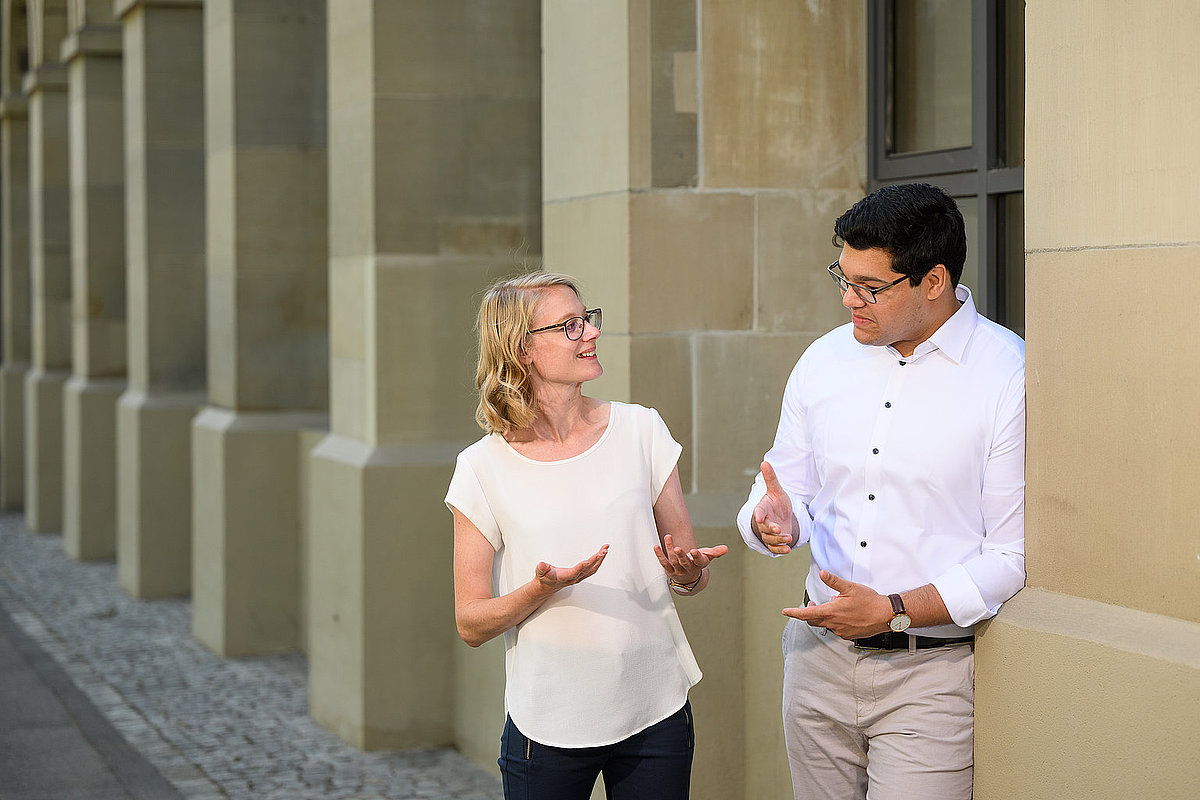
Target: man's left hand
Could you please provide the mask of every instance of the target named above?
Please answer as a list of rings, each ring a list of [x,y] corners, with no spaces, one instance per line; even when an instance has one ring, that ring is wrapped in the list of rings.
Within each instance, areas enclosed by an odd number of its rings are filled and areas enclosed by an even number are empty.
[[[889,630],[888,624],[893,614],[891,603],[886,596],[882,595],[865,585],[851,582],[823,570],[820,574],[821,581],[838,593],[833,599],[823,604],[812,602],[805,608],[784,608],[782,614],[805,622],[814,627],[827,629],[843,639],[851,640],[868,637]]]

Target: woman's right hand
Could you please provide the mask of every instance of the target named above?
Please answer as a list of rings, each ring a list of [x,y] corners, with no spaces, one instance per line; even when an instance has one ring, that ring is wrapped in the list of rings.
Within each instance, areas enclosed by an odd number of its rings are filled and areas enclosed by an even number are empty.
[[[545,562],[539,562],[535,570],[535,578],[540,587],[549,594],[580,582],[595,574],[603,562],[610,546],[605,544],[592,556],[571,567],[556,567]]]
[[[468,645],[477,647],[519,624],[558,591],[587,579],[597,571],[608,552],[608,545],[604,545],[596,554],[571,567],[556,567],[542,561],[536,566],[534,578],[499,597],[493,597],[492,577],[496,550],[473,523],[456,508],[451,507],[454,518],[454,554],[455,616],[459,634]]]

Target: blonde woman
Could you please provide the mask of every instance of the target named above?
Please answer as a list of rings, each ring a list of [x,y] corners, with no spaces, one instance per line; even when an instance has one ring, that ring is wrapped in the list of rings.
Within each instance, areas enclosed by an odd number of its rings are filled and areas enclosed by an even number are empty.
[[[602,375],[596,347],[602,319],[600,308],[586,310],[573,279],[554,273],[534,273],[498,283],[486,292],[479,314],[478,421],[487,434],[460,454],[446,500],[454,519],[455,612],[459,635],[473,647],[503,634],[506,648],[506,719],[499,758],[506,799],[587,800],[598,775],[603,775],[609,800],[687,799],[694,740],[687,692],[702,677],[678,619],[671,594],[691,596],[706,588],[710,561],[727,553],[727,547],[697,548],[676,467],[681,450],[654,409],[585,397],[581,385]]]

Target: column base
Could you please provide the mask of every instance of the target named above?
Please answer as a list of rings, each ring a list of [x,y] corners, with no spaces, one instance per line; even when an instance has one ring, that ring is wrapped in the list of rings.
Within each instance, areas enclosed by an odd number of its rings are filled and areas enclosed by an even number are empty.
[[[116,551],[116,413],[117,403],[126,386],[125,380],[97,380],[74,376],[66,383],[64,401],[64,495],[63,548],[70,557],[81,560],[113,558]]]
[[[55,533],[61,531],[63,519],[63,408],[65,384],[70,376],[67,371],[48,371],[34,368],[25,375],[25,514],[27,527],[34,533]]]
[[[28,364],[6,364],[0,367],[0,509],[12,511],[24,510],[24,459],[25,417],[24,408],[25,382],[28,369]]]
[[[117,557],[119,586],[135,598],[146,598],[187,595],[191,589],[192,494],[191,489],[191,421],[205,401],[201,393],[150,393],[129,389],[121,396],[117,408]]]
[[[309,626],[310,712],[314,719],[343,739],[362,749],[393,749],[449,745],[453,739],[452,718],[453,649],[456,638],[452,598],[452,528],[450,515],[442,502],[461,443],[375,447],[331,433],[311,453],[310,621]]]
[[[325,415],[290,412],[242,413],[208,406],[192,421],[193,519],[193,632],[198,640],[222,656],[231,657],[295,650],[303,646],[302,627],[306,619],[302,575],[304,560],[304,492],[300,483],[308,453],[303,444],[312,442],[314,428],[323,433],[328,423]]]

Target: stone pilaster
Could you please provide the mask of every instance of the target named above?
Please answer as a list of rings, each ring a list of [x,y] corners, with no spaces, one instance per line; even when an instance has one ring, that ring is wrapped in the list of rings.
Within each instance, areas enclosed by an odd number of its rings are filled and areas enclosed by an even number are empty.
[[[441,502],[458,450],[479,434],[472,420],[472,320],[479,293],[491,278],[520,267],[521,254],[535,260],[540,249],[539,64],[539,14],[535,4],[508,0],[471,7],[487,20],[446,13],[443,2],[394,3],[387,0],[350,0],[329,16],[331,434],[311,453],[310,701],[313,717],[347,740],[367,748],[429,745],[451,742],[454,628],[451,598],[451,519]]]
[[[128,388],[119,401],[117,425],[118,477],[117,533],[119,578],[123,589],[138,597],[187,594],[191,586],[192,501],[190,422],[205,401],[205,198],[203,8],[198,0],[118,0],[113,7],[123,30],[127,260]]]
[[[32,340],[31,368],[25,379],[25,512],[28,528],[36,533],[57,532],[62,529],[63,493],[63,391],[70,374],[70,231],[69,202],[67,80],[66,67],[56,62],[44,62],[25,75],[24,88],[29,100],[30,150],[30,276]]]
[[[278,0],[264,19],[261,1],[210,0],[205,7],[208,222],[208,406],[193,422],[194,543],[193,548],[193,608],[195,636],[224,656],[294,649],[303,645],[306,603],[302,594],[304,486],[306,432],[328,428],[328,250],[326,128],[325,3],[320,0]]]
[[[75,558],[111,558],[116,551],[116,403],[125,386],[127,332],[125,322],[124,124],[122,94],[121,27],[102,15],[99,20],[81,19],[63,44],[62,59],[67,65],[71,152],[72,376],[66,386],[64,413],[64,550]]]
[[[1175,0],[1154,0],[1133,6],[1037,0],[1024,4],[1026,365],[1026,586],[987,626],[976,649],[975,798],[1189,798],[1200,780],[1192,746],[1200,737],[1200,535],[1200,514],[1190,492],[1198,477],[1200,379],[1190,366],[1200,357],[1200,344],[1178,323],[1200,300],[1200,288],[1189,279],[1200,270],[1200,217],[1195,214],[1200,163],[1182,132],[1200,123],[1200,107],[1176,99],[1200,96],[1200,65],[1191,34],[1200,26],[1200,7]],[[1075,36],[1081,15],[1087,18],[1085,38]]]
[[[22,94],[11,93],[0,99],[0,342],[3,348],[3,362],[0,366],[0,509],[17,510],[24,508],[24,425],[24,383],[31,359],[29,285],[29,142],[27,103]]]

